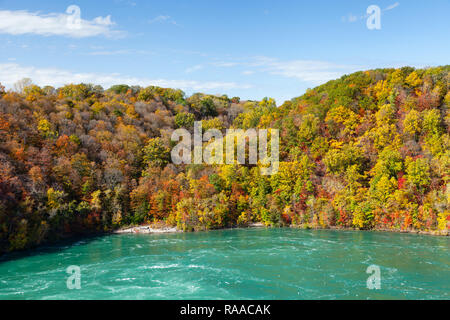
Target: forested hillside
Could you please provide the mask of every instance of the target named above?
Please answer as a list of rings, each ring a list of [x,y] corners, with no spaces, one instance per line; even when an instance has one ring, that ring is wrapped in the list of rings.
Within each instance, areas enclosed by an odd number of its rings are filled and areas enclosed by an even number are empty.
[[[187,97],[182,91],[155,87],[144,88],[121,85],[106,90],[94,85],[67,85],[58,89],[33,85],[22,86],[18,92],[7,91],[0,85],[0,253],[27,248],[44,242],[78,234],[110,231],[122,226],[163,221],[186,231],[221,228],[259,222],[274,226],[293,225],[306,228],[341,228],[448,231],[450,226],[449,144],[450,66],[417,70],[411,68],[375,70],[357,73],[329,82],[277,107],[272,99],[242,102],[237,98],[199,94]],[[204,130],[211,128],[274,128],[280,130],[280,171],[272,176],[262,176],[256,166],[220,165],[173,165],[170,160],[171,134],[177,128],[192,129],[194,122],[202,120]]]

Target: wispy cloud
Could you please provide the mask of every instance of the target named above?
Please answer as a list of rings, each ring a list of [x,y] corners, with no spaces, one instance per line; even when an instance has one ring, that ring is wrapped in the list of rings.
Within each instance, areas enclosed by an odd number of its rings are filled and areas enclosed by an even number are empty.
[[[149,23],[153,24],[154,23],[167,23],[175,25],[178,25],[176,21],[170,16],[166,15],[160,15],[156,17],[150,20],[149,19]]]
[[[0,10],[0,33],[6,34],[17,35],[33,34],[45,36],[63,36],[77,38],[100,36],[112,36],[121,34],[120,32],[111,30],[115,23],[111,21],[111,16],[101,17],[97,17],[90,21],[82,19],[78,7],[72,5],[66,13],[56,13],[42,14],[37,12]]]
[[[123,4],[129,6],[134,7],[138,4],[136,2],[127,0],[115,0],[113,1],[119,4]]]
[[[233,67],[238,66],[241,64],[236,62],[220,61],[214,61],[212,62],[206,62],[203,64],[193,65],[195,66],[190,67],[185,70],[186,73],[192,73],[196,71],[204,69],[213,66],[211,67],[222,68],[229,68]]]
[[[213,62],[210,64],[216,67],[220,67],[227,68],[236,66],[240,63],[234,62],[229,62],[220,61],[216,62]]]
[[[152,85],[163,87],[175,88],[179,88],[185,91],[212,90],[246,89],[251,87],[250,85],[231,82],[209,81],[176,80],[160,79],[149,79],[126,76],[118,74],[76,73],[65,70],[50,68],[39,68],[23,66],[15,63],[8,63],[4,64],[0,64],[0,82],[11,89],[14,83],[23,78],[31,78],[37,85],[51,85],[56,87],[71,83],[88,83],[99,84],[106,88],[116,84],[123,84],[147,86]]]
[[[313,84],[320,84],[330,80],[338,78],[345,74],[359,70],[361,67],[348,65],[332,63],[333,62],[310,60],[281,60],[274,58],[262,56],[259,56],[248,59],[242,59],[238,62],[234,61],[223,61],[219,63],[212,63],[210,65],[226,67],[240,67],[244,70],[240,72],[243,75],[251,75],[257,73],[265,73],[284,77],[297,79],[301,81]]]
[[[347,73],[355,71],[359,69],[357,66],[353,66],[331,63],[332,62],[309,60],[297,60],[281,61],[277,59],[265,57],[257,57],[252,64],[256,67],[262,68],[262,70],[273,75],[279,75],[284,77],[293,78],[306,82],[317,84],[323,83],[330,80],[338,78]]]
[[[393,9],[399,6],[400,4],[401,3],[397,2],[393,4],[384,9],[383,11],[388,11]]]
[[[96,56],[103,56],[120,55],[124,55],[129,54],[132,52],[129,50],[116,50],[114,51],[94,51],[89,53],[89,55]]]
[[[202,65],[197,65],[190,67],[185,70],[186,73],[190,73],[200,70],[204,68]]]
[[[124,49],[120,50],[101,50],[89,52],[88,55],[95,56],[106,56],[125,55],[149,55],[154,54],[153,52],[144,50],[139,50]]]

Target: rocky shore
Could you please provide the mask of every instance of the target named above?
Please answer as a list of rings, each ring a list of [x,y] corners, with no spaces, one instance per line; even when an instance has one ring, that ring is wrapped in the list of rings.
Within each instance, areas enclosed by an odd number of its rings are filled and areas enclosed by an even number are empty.
[[[399,233],[416,234],[420,235],[441,236],[450,236],[450,230],[431,230],[427,231],[410,229],[384,229],[378,228],[380,229],[375,229],[365,230],[368,232],[382,232]],[[315,227],[300,225],[291,225],[290,228],[299,229],[321,230],[325,230],[348,231],[363,231],[357,228],[353,228],[335,227],[336,226],[326,228],[320,227]]]
[[[171,227],[159,225],[147,225],[145,226],[140,226],[128,227],[124,228],[114,231],[115,234],[157,234],[178,233],[184,232],[175,227]],[[263,223],[253,223],[248,225],[248,227],[242,227],[245,228],[260,228],[265,227]]]
[[[124,228],[114,231],[115,234],[157,234],[180,233],[185,232],[175,227],[171,227],[157,224],[158,225],[149,225],[128,227]],[[413,234],[425,235],[440,236],[450,236],[449,230],[435,231],[402,230],[394,229],[375,229],[369,231],[378,232],[408,233]],[[316,227],[310,228],[312,227],[305,228],[305,226],[300,226],[294,225],[289,228],[302,229],[325,230],[350,231],[360,231],[359,229],[347,228],[336,227],[324,228]],[[229,228],[223,228],[226,229],[237,229],[258,228],[262,228],[267,227],[262,223],[252,223],[245,227]]]
[[[165,227],[143,226],[139,226],[135,227],[131,227],[117,230],[113,233],[120,234],[125,234],[129,233],[138,234],[158,234],[173,233],[177,233],[184,232],[179,230],[175,227]]]

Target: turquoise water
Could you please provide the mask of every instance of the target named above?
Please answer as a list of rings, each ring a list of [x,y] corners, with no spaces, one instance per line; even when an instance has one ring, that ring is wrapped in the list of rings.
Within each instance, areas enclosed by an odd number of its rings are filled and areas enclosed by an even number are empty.
[[[337,231],[315,231],[284,229],[216,230],[203,233],[158,235],[113,235],[85,240],[64,246],[43,248],[25,255],[14,255],[0,261],[0,299],[450,299],[450,238],[388,233]],[[66,283],[68,276],[65,269],[72,265],[79,265],[81,272],[81,290],[69,290]],[[366,269],[371,265],[379,265],[381,273],[381,290],[368,290],[366,283],[368,276]]]

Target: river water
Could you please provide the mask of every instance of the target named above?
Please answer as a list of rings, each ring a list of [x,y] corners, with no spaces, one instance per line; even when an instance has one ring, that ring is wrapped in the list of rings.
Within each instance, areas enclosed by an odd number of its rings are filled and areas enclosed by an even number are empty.
[[[25,253],[9,255],[0,259],[0,299],[245,299],[446,299],[450,299],[450,241],[448,237],[438,237],[391,233],[313,230],[277,229],[237,229],[196,233],[145,235],[112,235],[87,239],[73,243],[43,248]],[[377,277],[377,273],[366,273],[367,268],[372,265],[379,269],[380,289],[376,290],[376,280],[367,284],[368,277]],[[78,266],[80,271],[79,282],[66,271],[69,266]],[[79,284],[80,289],[70,289]]]

